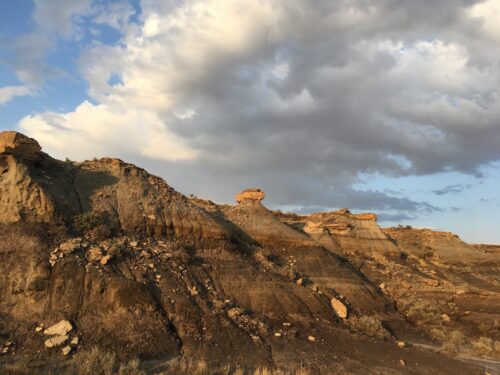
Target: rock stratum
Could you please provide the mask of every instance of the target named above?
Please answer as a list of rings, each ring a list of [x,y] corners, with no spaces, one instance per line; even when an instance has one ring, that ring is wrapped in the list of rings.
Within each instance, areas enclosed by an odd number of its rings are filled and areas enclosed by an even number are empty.
[[[22,359],[29,371],[42,373],[45,366],[68,362],[72,356],[94,346],[104,347],[122,358],[141,358],[151,371],[160,363],[179,358],[252,368],[280,366],[285,368],[304,366],[317,373],[384,374],[482,374],[498,370],[500,351],[500,247],[466,244],[453,234],[401,227],[383,229],[378,226],[376,214],[354,214],[347,210],[301,215],[270,211],[262,204],[266,194],[259,189],[247,189],[236,196],[237,205],[225,205],[180,194],[161,179],[121,160],[108,158],[77,163],[59,161],[42,152],[36,141],[16,132],[2,132],[0,138],[0,367],[6,371]]]

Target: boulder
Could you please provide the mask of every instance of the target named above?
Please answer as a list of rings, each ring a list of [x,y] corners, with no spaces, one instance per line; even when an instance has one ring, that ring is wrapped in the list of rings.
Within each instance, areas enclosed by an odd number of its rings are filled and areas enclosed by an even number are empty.
[[[246,189],[241,192],[235,196],[235,199],[237,203],[257,202],[261,202],[265,197],[265,194],[261,189],[257,188],[249,188],[251,189]]]
[[[63,336],[70,332],[73,328],[72,324],[67,320],[62,320],[60,321],[54,325],[46,329],[44,332],[47,335],[52,335]]]
[[[348,315],[348,310],[346,305],[340,300],[336,298],[332,298],[331,301],[331,305],[333,309],[337,315],[339,317],[342,319],[346,319]]]
[[[41,148],[37,141],[22,134],[14,131],[5,131],[0,133],[0,154],[3,153],[13,154],[18,156],[30,158],[36,157],[41,152]]]
[[[68,336],[66,335],[60,335],[47,339],[45,342],[45,346],[49,348],[50,348],[61,345],[64,343],[68,340]]]

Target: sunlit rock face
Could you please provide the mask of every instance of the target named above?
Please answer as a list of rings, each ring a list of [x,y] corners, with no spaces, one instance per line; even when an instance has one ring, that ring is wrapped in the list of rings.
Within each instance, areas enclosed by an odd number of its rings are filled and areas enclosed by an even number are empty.
[[[265,198],[265,194],[261,189],[257,188],[250,188],[244,190],[235,196],[235,198],[236,202],[240,204],[245,203],[256,203],[260,202]]]
[[[18,156],[31,157],[35,157],[41,152],[41,148],[37,141],[22,134],[14,131],[6,131],[4,132],[0,132],[0,153],[5,153],[14,154]]]

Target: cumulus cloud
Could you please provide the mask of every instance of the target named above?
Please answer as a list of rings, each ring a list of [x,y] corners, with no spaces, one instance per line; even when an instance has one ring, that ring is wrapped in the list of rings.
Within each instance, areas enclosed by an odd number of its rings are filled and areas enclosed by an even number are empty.
[[[196,152],[184,145],[182,140],[167,131],[154,112],[133,108],[124,111],[111,108],[106,105],[93,105],[86,101],[77,107],[74,112],[67,114],[48,112],[25,117],[19,124],[21,130],[44,142],[44,146],[59,158],[70,156],[79,159],[87,159],[97,156],[113,156],[110,151],[126,156],[140,155],[146,158],[152,158],[162,160],[188,160],[196,157]]]
[[[165,176],[177,176],[176,185],[183,190],[205,194],[214,199],[227,200],[232,193],[250,180],[268,190],[271,203],[284,206],[300,203],[312,207],[352,206],[402,212],[429,212],[439,208],[378,192],[359,192],[352,188],[360,173],[396,176],[423,175],[452,170],[479,175],[481,166],[500,159],[500,100],[498,90],[500,86],[497,9],[496,1],[439,0],[432,3],[397,0],[339,1],[266,0],[238,1],[195,0],[187,2],[143,0],[139,24],[129,24],[117,45],[107,46],[98,43],[84,50],[80,60],[81,73],[88,83],[88,93],[92,100],[65,114],[44,113],[24,118],[21,127],[53,150],[71,157],[106,153],[141,158]],[[78,147],[67,141],[71,136],[82,140]],[[169,162],[177,158],[188,162],[179,167]],[[170,161],[161,168],[154,159]],[[125,23],[129,16],[122,16],[116,23]]]

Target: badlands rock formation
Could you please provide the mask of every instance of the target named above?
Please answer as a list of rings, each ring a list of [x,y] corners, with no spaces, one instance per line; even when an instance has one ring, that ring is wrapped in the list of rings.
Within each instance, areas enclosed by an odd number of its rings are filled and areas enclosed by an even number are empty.
[[[260,202],[265,198],[265,194],[261,189],[255,188],[250,189],[250,188],[244,190],[235,196],[235,199],[237,203],[256,203]]]
[[[383,230],[377,224],[375,214],[352,214],[347,210],[307,215],[286,214],[270,211],[261,203],[265,195],[260,189],[247,189],[236,196],[237,205],[223,205],[182,195],[162,180],[131,164],[108,158],[78,163],[58,161],[42,152],[36,141],[14,132],[0,134],[0,372],[22,362],[37,374],[97,345],[118,354],[121,359],[139,357],[150,370],[174,358],[202,359],[212,364],[228,364],[253,368],[261,366],[309,367],[318,373],[439,374],[459,373],[483,374],[499,354],[494,343],[499,341],[499,255],[497,247],[467,245],[453,235],[399,228]],[[448,351],[451,337],[460,337],[460,342]]]

